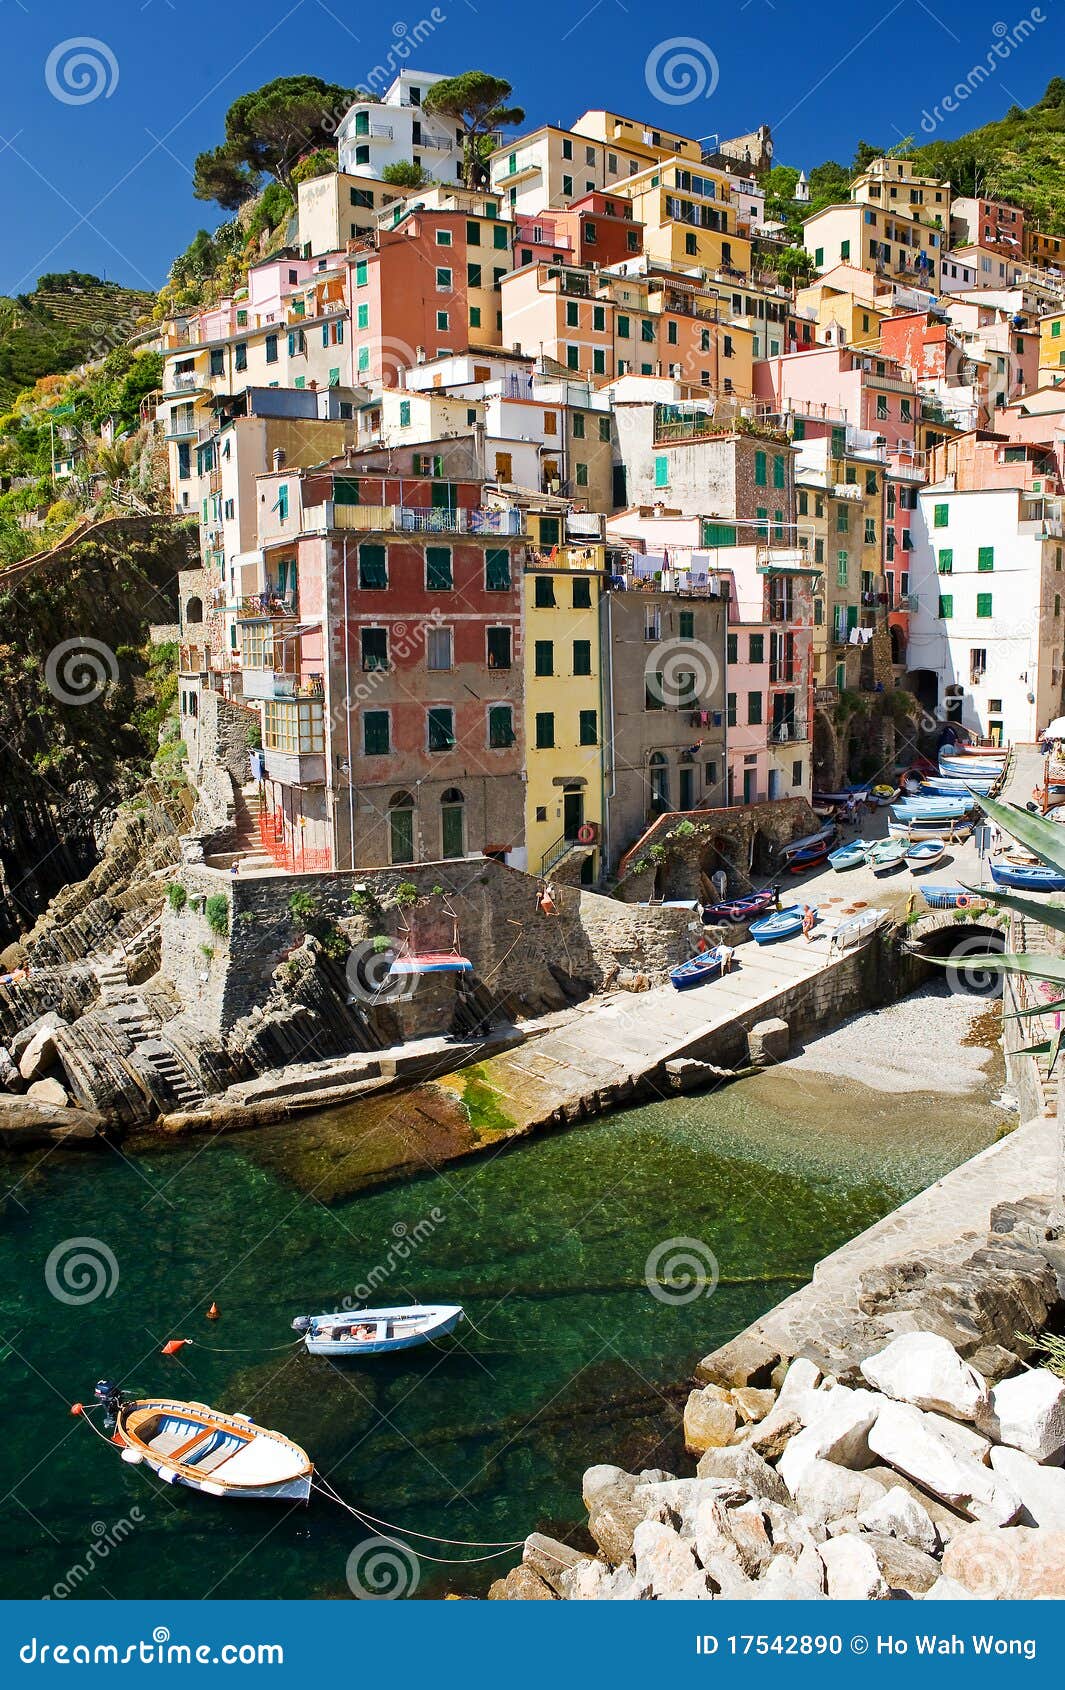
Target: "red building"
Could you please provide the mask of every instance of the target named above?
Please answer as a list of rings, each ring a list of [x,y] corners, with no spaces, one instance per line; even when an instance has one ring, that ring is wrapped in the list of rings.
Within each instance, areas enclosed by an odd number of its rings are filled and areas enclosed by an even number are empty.
[[[523,517],[512,509],[485,510],[480,482],[442,478],[439,458],[410,464],[387,475],[341,465],[258,477],[263,590],[257,603],[246,604],[240,623],[244,697],[263,701],[264,841],[277,860],[292,868],[354,868],[461,857],[478,851],[506,858],[523,846],[522,672],[519,647]]]

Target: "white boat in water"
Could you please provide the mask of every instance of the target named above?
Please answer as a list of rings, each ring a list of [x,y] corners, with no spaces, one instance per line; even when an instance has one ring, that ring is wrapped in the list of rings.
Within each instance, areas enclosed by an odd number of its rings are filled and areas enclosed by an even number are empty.
[[[109,1405],[115,1421],[115,1438],[122,1443],[122,1460],[132,1465],[144,1464],[165,1481],[225,1499],[303,1501],[309,1497],[314,1468],[305,1451],[283,1434],[257,1425],[245,1414],[227,1414],[203,1404],[162,1397],[125,1401],[105,1382],[97,1388],[97,1397]]]
[[[302,1334],[308,1353],[340,1361],[360,1361],[368,1357],[405,1350],[447,1335],[454,1331],[463,1316],[463,1308],[457,1305],[424,1306],[406,1305],[392,1308],[364,1309],[343,1313],[296,1317],[292,1323],[293,1329]]]

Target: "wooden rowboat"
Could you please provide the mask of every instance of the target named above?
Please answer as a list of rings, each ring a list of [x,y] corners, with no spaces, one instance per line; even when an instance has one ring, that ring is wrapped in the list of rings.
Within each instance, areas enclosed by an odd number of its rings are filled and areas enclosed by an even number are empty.
[[[945,854],[945,842],[940,836],[926,839],[911,841],[905,851],[905,859],[912,872],[919,872],[938,865]]]
[[[867,846],[859,840],[842,845],[828,855],[828,860],[835,872],[843,872],[857,867],[865,863],[867,859]]]
[[[693,957],[671,970],[670,980],[676,990],[687,990],[718,977],[723,971],[725,963],[731,958],[731,947],[719,946]]]
[[[787,938],[801,932],[804,914],[803,907],[793,904],[752,924],[750,931],[758,944],[766,944]],[[816,923],[817,917],[817,910],[812,906],[812,912]]]
[[[151,1468],[161,1479],[220,1498],[244,1500],[308,1500],[314,1468],[305,1451],[281,1433],[256,1425],[247,1415],[223,1413],[204,1404],[161,1397],[124,1402],[117,1407],[114,1436],[123,1444],[122,1461]]]
[[[878,841],[869,848],[868,859],[874,873],[878,875],[890,872],[898,867],[904,859],[906,848],[901,839],[890,837]]]
[[[770,907],[775,902],[776,894],[774,889],[768,888],[739,897],[732,901],[703,906],[701,918],[704,925],[743,925]]]

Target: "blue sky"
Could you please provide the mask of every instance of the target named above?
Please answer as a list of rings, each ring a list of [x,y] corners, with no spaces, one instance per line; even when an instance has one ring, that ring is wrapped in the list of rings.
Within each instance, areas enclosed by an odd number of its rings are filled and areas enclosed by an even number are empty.
[[[775,133],[778,161],[810,166],[832,156],[847,162],[859,138],[890,145],[909,134],[950,137],[1039,98],[1051,74],[1065,73],[1065,29],[1059,0],[966,0],[880,0],[878,9],[794,0],[732,0],[726,5],[676,3],[666,10],[629,0],[509,0],[391,0],[381,9],[332,0],[266,0],[238,6],[223,0],[0,1],[5,90],[0,108],[0,293],[27,291],[42,272],[76,267],[144,288],[161,285],[172,257],[222,214],[190,193],[195,153],[221,140],[225,110],[234,97],[277,76],[305,70],[353,87],[420,25],[427,38],[406,62],[439,72],[481,67],[509,76],[529,123],[567,122],[588,107],[607,106],[695,136],[730,135],[769,121]],[[66,72],[77,38],[87,38],[96,69]],[[669,84],[669,67],[678,54],[694,58],[693,81]],[[967,81],[972,65],[994,63],[984,78]],[[941,112],[944,94],[956,99],[956,112]]]

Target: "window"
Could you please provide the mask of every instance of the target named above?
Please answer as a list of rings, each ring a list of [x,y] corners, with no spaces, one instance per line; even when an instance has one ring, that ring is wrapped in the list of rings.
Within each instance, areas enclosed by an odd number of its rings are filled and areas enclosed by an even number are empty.
[[[536,640],[534,647],[534,674],[539,677],[548,677],[554,674],[553,658],[553,642],[549,640]]]
[[[579,745],[592,746],[598,744],[598,734],[597,711],[593,709],[582,709],[579,713]]]
[[[575,577],[572,582],[571,589],[571,601],[573,608],[591,608],[591,581],[585,578]]]
[[[568,139],[563,139],[561,146],[562,150],[562,157],[567,160],[573,159],[573,148],[572,141]]]
[[[726,637],[726,659],[728,664],[735,664],[738,660],[738,635],[734,633],[729,633]]]
[[[406,428],[410,426],[411,418],[411,402],[407,400],[400,401],[399,412],[399,427]]]
[[[836,529],[837,533],[849,533],[849,509],[847,505],[843,503],[837,504],[836,519]]]
[[[361,666],[363,671],[387,670],[389,666],[387,643],[387,631],[383,628],[369,628],[363,627],[360,631]]]
[[[749,638],[749,660],[751,664],[760,664],[764,662],[764,636],[760,634],[752,634]]]
[[[368,756],[387,755],[390,750],[390,718],[387,710],[363,711],[363,753]]]
[[[979,593],[976,597],[976,617],[982,619],[991,618],[993,613],[992,608],[992,593]]]
[[[451,628],[428,628],[426,636],[426,668],[430,671],[450,671],[453,666],[453,637]]]
[[[569,199],[573,194],[573,180],[571,176],[567,175],[563,175],[562,180],[562,196]]]
[[[580,412],[574,412],[572,419],[572,434],[575,439],[581,439],[585,438],[585,416]]]
[[[579,370],[580,365],[579,360],[579,347],[572,345],[567,345],[566,350],[566,365],[568,369],[575,371]]]
[[[953,561],[953,553],[952,548],[941,548],[938,554],[938,574],[948,574],[952,573]]]
[[[427,713],[428,737],[428,749],[432,752],[447,751],[455,746],[454,728],[454,711],[449,707],[430,707]]]
[[[510,554],[506,549],[488,548],[485,554],[485,582],[486,590],[499,591],[509,590],[511,585]]]
[[[575,462],[575,484],[579,487],[587,487],[589,483],[588,466],[586,462]]]
[[[755,451],[755,485],[762,487],[767,486],[767,454],[763,451]]]
[[[450,230],[439,228],[436,231],[435,239],[437,246],[448,247],[452,246],[452,234]]]
[[[278,490],[276,506],[279,522],[283,522],[287,520],[289,513],[289,490],[287,485],[281,485]]]
[[[940,595],[939,602],[938,614],[941,619],[951,619],[953,612],[953,597],[950,595]]]
[[[803,764],[801,760],[792,763],[792,783],[793,787],[802,785],[803,776]]]
[[[591,652],[591,641],[579,639],[573,641],[573,672],[575,676],[588,676],[592,675]]]
[[[837,585],[845,588],[848,584],[848,554],[846,550],[841,550],[837,552]]]
[[[598,427],[599,439],[601,443],[609,443],[611,438],[611,425],[609,417],[602,417],[598,419]]]
[[[504,225],[499,225],[493,229],[493,245],[495,249],[506,250],[508,246],[508,228]]]
[[[983,572],[994,571],[994,546],[980,546],[978,550],[978,571]]]
[[[276,334],[270,334],[265,337],[265,361],[270,364],[278,361],[278,338]]]
[[[441,591],[453,589],[452,556],[451,547],[427,547],[425,554],[425,588],[430,591]]]
[[[554,584],[551,575],[536,575],[534,585],[534,604],[536,608],[551,608],[555,606]]]
[[[220,349],[215,349],[210,352],[209,357],[209,372],[211,376],[221,376],[224,372],[224,352]]]
[[[489,748],[506,748],[512,746],[515,742],[512,707],[508,704],[490,706],[488,714]]]
[[[878,394],[876,397],[876,419],[882,421],[888,419],[888,403],[886,395]]]
[[[737,722],[736,710],[737,702],[737,695],[731,692],[727,694],[726,707],[726,716],[727,726],[731,727],[735,727]]]
[[[910,398],[902,398],[900,401],[900,415],[901,421],[906,422],[912,421],[912,411]]]
[[[735,546],[737,542],[737,533],[735,525],[711,522],[703,522],[703,545],[708,548]]]
[[[986,648],[971,648],[970,653],[970,677],[971,683],[978,683],[986,673],[987,659]]]
[[[596,375],[606,375],[606,357],[605,350],[601,349],[593,349],[592,356],[592,373]]]
[[[360,544],[358,552],[359,587],[363,589],[379,589],[388,588],[386,546],[374,544]]]
[[[849,260],[851,252],[851,244],[850,240],[842,240],[840,244],[840,255],[841,261]]]
[[[936,504],[933,508],[933,526],[936,528],[947,528],[949,520],[949,507],[945,504]]]
[[[664,675],[660,672],[645,672],[645,701],[644,708],[649,711],[662,709],[664,704]]]
[[[775,455],[773,461],[773,485],[775,489],[782,489],[786,486],[785,473],[785,461],[783,456]]]
[[[626,315],[619,315],[616,319],[616,331],[619,339],[626,339],[630,338],[630,318]]]
[[[605,309],[603,306],[593,305],[593,330],[599,332],[604,332],[606,328]]]
[[[566,306],[566,327],[579,327],[580,318],[579,313],[579,305],[573,301],[567,301]]]
[[[654,487],[659,488],[669,487],[669,461],[667,455],[656,455],[654,469]]]
[[[496,626],[487,628],[487,659],[489,670],[509,670],[512,665],[512,629],[508,626]]]
[[[747,719],[749,725],[760,725],[762,721],[762,695],[760,691],[752,691],[748,693],[747,706]]]
[[[238,371],[246,371],[248,363],[248,350],[246,342],[236,343],[234,350],[235,356],[235,369]]]
[[[537,749],[551,749],[555,746],[554,729],[554,714],[550,712],[537,712],[535,718],[535,745]]]
[[[436,312],[436,328],[438,332],[447,332],[449,328],[449,316],[448,312],[442,310]]]
[[[695,619],[693,611],[679,611],[679,637],[687,639],[694,639],[695,632],[694,625]]]

